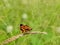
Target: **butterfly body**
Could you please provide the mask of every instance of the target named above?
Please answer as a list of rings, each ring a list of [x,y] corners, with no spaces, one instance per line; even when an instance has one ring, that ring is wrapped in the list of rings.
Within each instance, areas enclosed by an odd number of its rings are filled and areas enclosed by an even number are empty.
[[[31,30],[32,30],[29,26],[21,24],[20,25],[20,29],[22,32],[23,33],[27,32]]]

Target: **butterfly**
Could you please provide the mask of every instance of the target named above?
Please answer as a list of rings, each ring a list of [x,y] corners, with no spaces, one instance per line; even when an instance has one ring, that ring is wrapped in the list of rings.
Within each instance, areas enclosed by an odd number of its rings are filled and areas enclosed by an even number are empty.
[[[22,33],[24,33],[28,32],[32,30],[32,28],[31,28],[27,25],[20,24],[20,31],[21,29]]]

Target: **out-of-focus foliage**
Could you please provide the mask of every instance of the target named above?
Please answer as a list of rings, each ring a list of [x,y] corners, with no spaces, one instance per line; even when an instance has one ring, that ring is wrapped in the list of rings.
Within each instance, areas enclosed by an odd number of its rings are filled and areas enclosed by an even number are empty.
[[[22,24],[26,24],[30,26],[32,29],[32,31],[46,31],[47,33],[47,35],[41,34],[37,34],[24,36],[10,43],[6,44],[7,45],[60,45],[60,0],[0,0],[0,42],[1,42],[11,37],[20,33],[21,33],[20,28],[19,30],[19,26],[22,22]],[[11,32],[8,32],[9,31]]]

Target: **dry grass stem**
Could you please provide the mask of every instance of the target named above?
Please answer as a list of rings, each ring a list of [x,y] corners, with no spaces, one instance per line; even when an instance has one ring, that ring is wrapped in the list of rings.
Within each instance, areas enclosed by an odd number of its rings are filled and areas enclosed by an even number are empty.
[[[10,38],[7,39],[0,44],[3,45],[11,42],[19,38],[20,37],[21,37],[27,34],[48,34],[46,32],[34,31],[32,32],[27,32],[23,34],[19,34]]]

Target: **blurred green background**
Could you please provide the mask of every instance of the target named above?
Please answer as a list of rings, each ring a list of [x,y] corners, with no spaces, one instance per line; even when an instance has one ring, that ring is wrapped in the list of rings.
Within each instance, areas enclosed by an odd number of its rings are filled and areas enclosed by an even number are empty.
[[[0,42],[1,42],[13,36],[20,34],[21,32],[19,28],[19,26],[22,22],[22,24],[26,24],[32,28],[32,31],[42,31],[40,32],[44,31],[47,32],[47,35],[43,34],[34,34],[30,35],[30,34],[19,38],[16,40],[10,43],[6,44],[7,45],[60,45],[60,0],[0,0]]]

